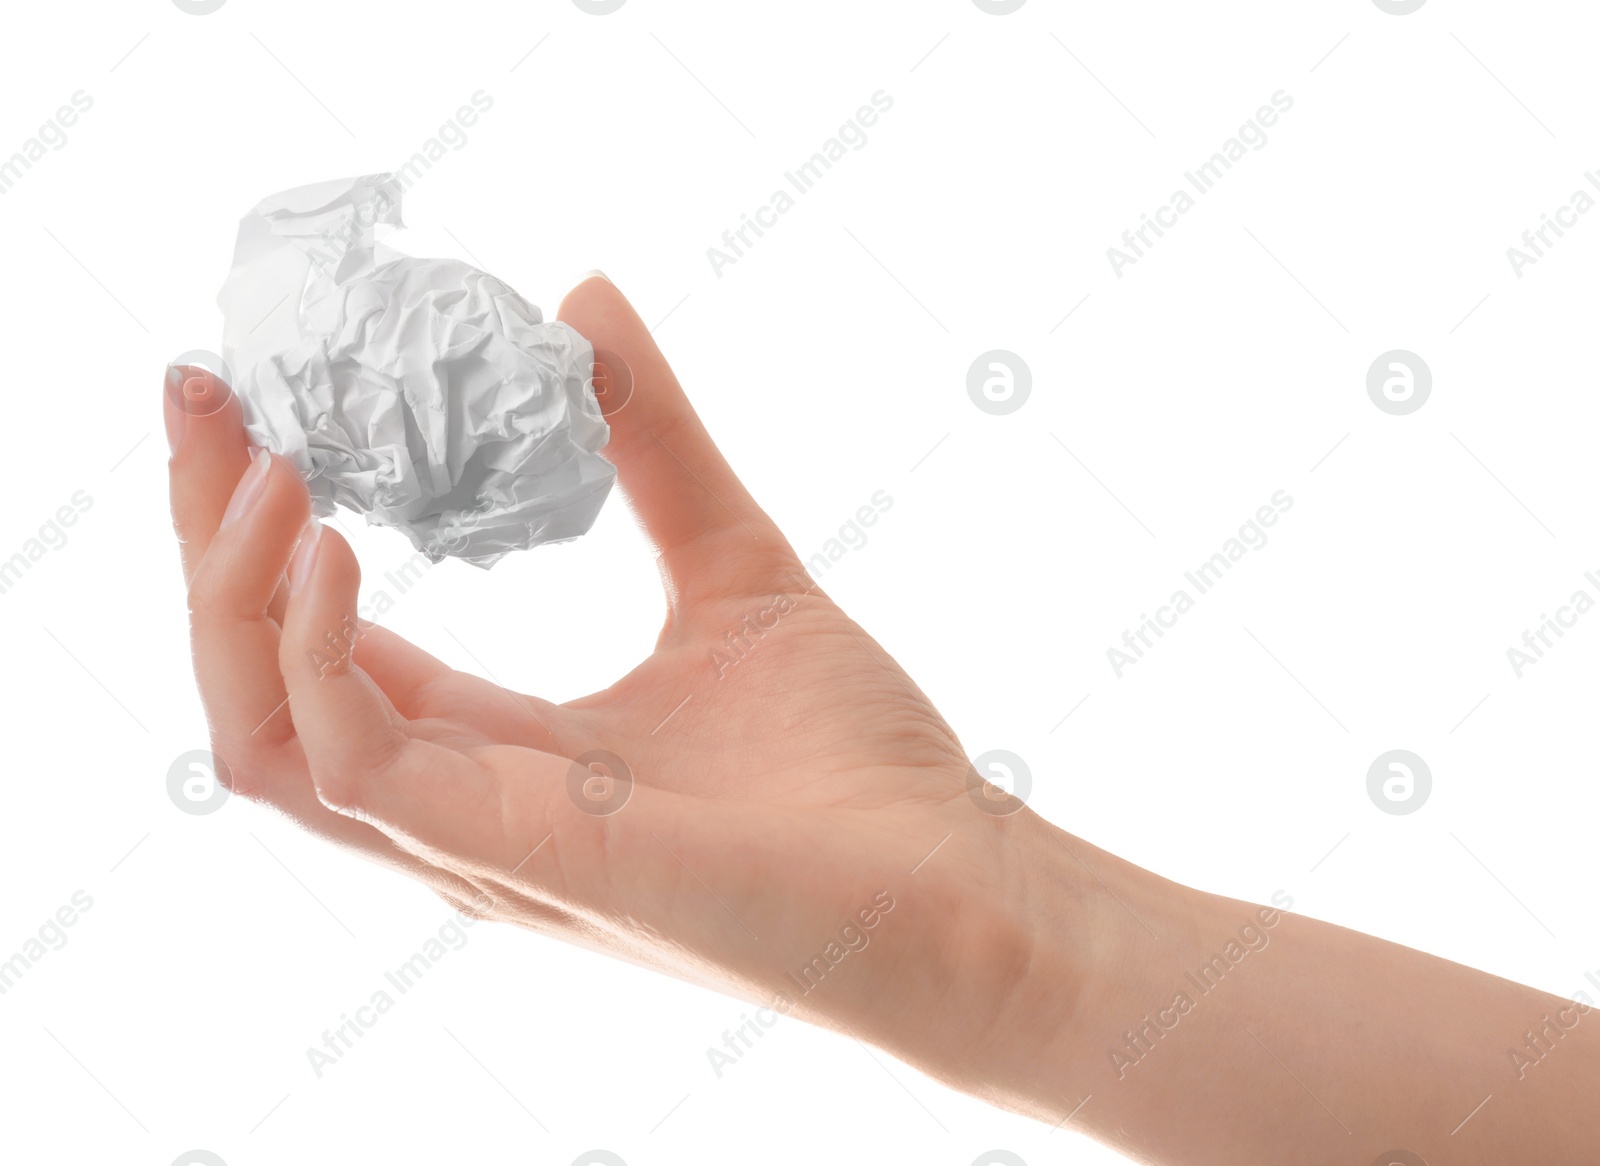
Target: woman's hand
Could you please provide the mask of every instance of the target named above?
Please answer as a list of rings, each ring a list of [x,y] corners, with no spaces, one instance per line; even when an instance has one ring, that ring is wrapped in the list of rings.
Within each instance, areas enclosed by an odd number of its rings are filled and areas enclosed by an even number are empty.
[[[570,294],[560,314],[606,354],[599,395],[613,426],[608,454],[659,555],[669,610],[655,652],[606,691],[557,706],[454,671],[393,634],[356,624],[358,564],[338,534],[310,524],[308,492],[287,464],[247,451],[237,400],[210,376],[179,371],[168,387],[173,507],[189,584],[195,663],[217,754],[229,764],[236,792],[273,803],[318,832],[412,873],[472,915],[507,920],[634,960],[860,1037],[979,1097],[1093,1134],[1144,1162],[1186,1165],[1268,1161],[1344,1166],[1405,1161],[1592,1163],[1599,1140],[1600,1023],[1590,1008],[1365,935],[1177,886],[1068,836],[977,778],[952,730],[888,655],[809,582],[789,546],[719,455],[637,316],[609,282],[591,278]]]
[[[1056,1023],[1073,999],[1071,970],[1056,964],[1051,1000],[1022,1002],[1022,968],[1048,963],[1032,929],[1069,911],[1091,888],[1054,874],[1042,908],[1028,891],[1061,841],[1027,810],[977,779],[954,732],[890,656],[812,584],[788,543],[723,460],[638,316],[608,280],[591,277],[568,296],[559,314],[606,355],[596,377],[622,487],[658,552],[668,612],[654,653],[606,690],[559,706],[453,670],[392,633],[356,621],[359,568],[345,540],[309,519],[308,491],[288,463],[247,449],[238,399],[204,372],[178,371],[168,393],[173,508],[189,589],[195,666],[217,753],[228,765],[236,793],[275,804],[312,830],[412,873],[462,910],[580,942],[866,1038],[950,1080],[995,1087],[988,1058],[1006,1029]]]

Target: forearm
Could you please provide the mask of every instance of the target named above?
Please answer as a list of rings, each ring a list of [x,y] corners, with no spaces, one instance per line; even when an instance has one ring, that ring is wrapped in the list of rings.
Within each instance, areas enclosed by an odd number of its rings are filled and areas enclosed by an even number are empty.
[[[1536,1159],[1548,1166],[1600,1161],[1600,1011],[1420,952],[1336,926],[1182,888],[1042,824],[1048,834],[1037,850],[1029,894],[1036,898],[1053,888],[1083,916],[1076,921],[1036,903],[1033,912],[1044,919],[1009,1043],[1012,1064],[1000,1102],[1097,1137],[1138,1160],[1164,1164],[1279,1162],[1367,1166],[1386,1150],[1407,1149],[1429,1163],[1501,1163]],[[1026,1024],[1026,1013],[1051,1014],[1073,983],[1071,1016],[1053,1032]]]

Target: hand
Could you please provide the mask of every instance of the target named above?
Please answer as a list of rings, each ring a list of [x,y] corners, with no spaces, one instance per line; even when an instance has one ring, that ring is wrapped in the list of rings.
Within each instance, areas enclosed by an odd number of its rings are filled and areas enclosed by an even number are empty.
[[[789,546],[719,455],[640,320],[609,282],[592,278],[569,294],[560,315],[611,357],[597,380],[621,483],[657,550],[668,599],[665,623],[653,655],[605,691],[558,706],[454,671],[401,638],[356,621],[358,566],[346,542],[309,520],[308,492],[288,464],[247,450],[237,400],[209,375],[179,369],[167,388],[173,507],[189,588],[196,669],[217,752],[230,766],[235,791],[274,804],[318,832],[415,875],[472,916],[511,921],[702,983],[873,1042],[959,1089],[1097,1137],[1144,1162],[1191,1165],[1260,1160],[1346,1166],[1398,1146],[1472,1165],[1538,1156],[1552,1166],[1594,1162],[1600,1131],[1592,1084],[1600,1072],[1600,1030],[1590,1008],[1342,928],[1182,888],[1070,837],[978,781],[953,731],[884,650],[811,584]],[[1460,1114],[1485,1095],[1497,1098],[1459,1139]],[[1502,1052],[1508,1039],[1528,1055],[1515,1067]]]
[[[597,377],[621,485],[656,548],[667,596],[666,620],[652,655],[606,690],[559,706],[453,670],[390,632],[357,622],[358,564],[340,534],[309,521],[308,491],[288,463],[247,449],[238,400],[205,373],[182,369],[169,399],[173,510],[189,586],[195,666],[217,753],[231,769],[235,792],[274,804],[314,831],[421,878],[461,910],[582,943],[874,1041],[946,1079],[994,1091],[1001,1028],[1051,1026],[1071,1006],[1073,969],[1055,968],[1050,999],[1021,1002],[1021,968],[1045,963],[1032,930],[1093,893],[1087,875],[1053,873],[1049,892],[1028,893],[1060,841],[1029,811],[989,814],[957,736],[890,656],[811,583],[793,550],[721,457],[640,319],[609,281],[592,277],[567,296],[559,315],[617,361]],[[585,767],[599,750],[612,780]],[[615,382],[628,371],[634,384],[626,400]]]

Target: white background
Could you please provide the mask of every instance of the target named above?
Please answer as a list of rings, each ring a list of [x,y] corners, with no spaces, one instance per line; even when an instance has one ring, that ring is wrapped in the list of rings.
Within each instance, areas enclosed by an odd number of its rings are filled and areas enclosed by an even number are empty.
[[[1119,1160],[1073,1135],[988,1109],[856,1044],[786,1021],[718,1080],[705,1056],[748,1007],[523,933],[482,925],[320,1080],[304,1054],[449,917],[429,894],[238,800],[203,818],[178,812],[164,790],[168,764],[206,739],[187,659],[183,590],[167,518],[160,379],[166,360],[221,341],[215,298],[242,213],[281,188],[398,166],[480,88],[495,106],[407,195],[405,249],[473,258],[549,311],[586,269],[603,268],[639,307],[728,457],[803,554],[813,553],[879,489],[894,506],[826,578],[826,589],[917,677],[975,753],[1009,748],[1032,767],[1035,808],[1075,833],[1184,883],[1258,901],[1284,890],[1297,909],[1567,995],[1599,964],[1594,726],[1600,614],[1590,614],[1519,680],[1505,652],[1600,567],[1593,499],[1593,278],[1600,214],[1589,214],[1519,279],[1505,252],[1599,167],[1587,6],[1433,2],[1396,17],[1370,3],[1079,6],[1032,0],[1011,16],[987,16],[970,2],[667,5],[638,0],[599,18],[564,0],[444,5],[238,0],[198,18],[157,0],[8,7],[0,106],[0,158],[19,147],[79,89],[94,108],[0,200],[7,377],[2,559],[81,489],[93,507],[0,601],[12,757],[0,837],[0,960],[80,889],[94,906],[0,1001],[0,1158],[165,1165],[198,1146],[237,1166],[282,1162],[566,1163],[593,1146],[648,1163],[970,1162],[996,1146],[1035,1162]],[[446,562],[398,601],[388,623],[452,663],[559,701],[607,685],[649,650],[662,608],[648,548],[615,498],[588,537],[479,570]],[[1279,489],[1294,500],[1270,535],[1120,680],[1105,653]],[[894,107],[745,257],[716,275],[705,253],[880,88]],[[1149,254],[1117,277],[1105,253],[1280,89],[1295,105]],[[1409,417],[1380,412],[1365,393],[1368,364],[1394,347],[1418,352],[1433,370],[1433,396]],[[1389,816],[1367,798],[1367,765],[1393,747],[1425,757],[1435,788],[1420,812]],[[1034,391],[1017,413],[992,417],[967,398],[967,365],[995,347],[1026,359]],[[400,537],[345,517],[373,585],[411,553]]]

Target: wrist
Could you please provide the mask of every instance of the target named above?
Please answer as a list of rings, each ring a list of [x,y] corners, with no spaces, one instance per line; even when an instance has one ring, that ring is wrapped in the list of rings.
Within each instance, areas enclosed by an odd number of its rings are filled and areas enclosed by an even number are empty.
[[[971,978],[993,997],[992,1018],[982,1042],[946,1063],[939,1075],[950,1084],[1005,1107],[1056,1124],[1076,1112],[1084,1099],[1114,1080],[1108,1040],[1138,1020],[1167,985],[1160,975],[1173,950],[1195,949],[1223,900],[1167,880],[1075,837],[1024,810],[1007,845],[1005,888],[985,896],[991,926],[983,968]]]

